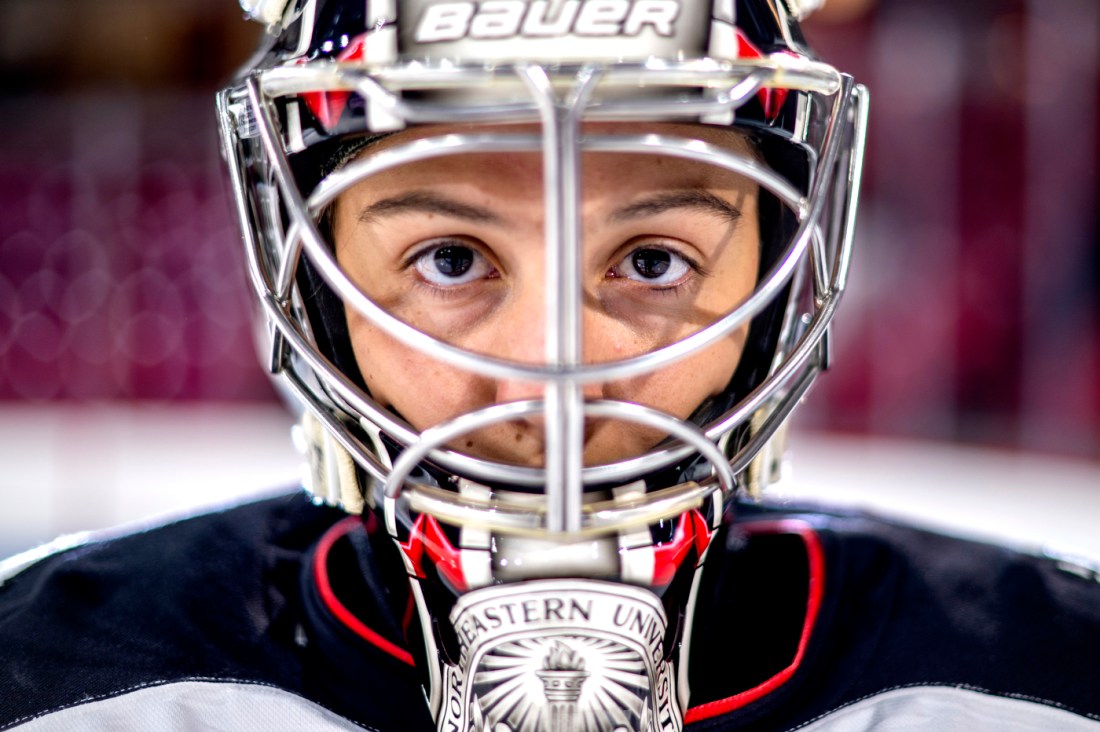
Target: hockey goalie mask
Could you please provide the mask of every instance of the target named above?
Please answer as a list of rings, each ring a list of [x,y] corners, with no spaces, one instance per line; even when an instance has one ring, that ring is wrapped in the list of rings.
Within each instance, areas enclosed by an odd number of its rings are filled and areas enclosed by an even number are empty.
[[[406,637],[440,730],[676,730],[691,703],[689,650],[695,589],[708,548],[738,492],[754,493],[772,477],[776,431],[828,361],[827,327],[845,286],[865,125],[866,92],[807,51],[796,24],[806,2],[770,0],[245,0],[246,10],[268,26],[266,48],[238,84],[219,95],[221,127],[270,369],[305,408],[300,436],[312,466],[310,489],[391,535],[415,602]]]

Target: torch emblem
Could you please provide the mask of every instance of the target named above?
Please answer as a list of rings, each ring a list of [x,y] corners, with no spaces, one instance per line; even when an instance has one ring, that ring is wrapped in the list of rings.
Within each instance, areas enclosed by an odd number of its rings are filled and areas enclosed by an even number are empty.
[[[555,641],[543,663],[543,668],[536,671],[536,675],[542,682],[545,696],[549,706],[549,732],[569,732],[575,728],[577,704],[584,683],[588,676],[583,658],[561,641]]]

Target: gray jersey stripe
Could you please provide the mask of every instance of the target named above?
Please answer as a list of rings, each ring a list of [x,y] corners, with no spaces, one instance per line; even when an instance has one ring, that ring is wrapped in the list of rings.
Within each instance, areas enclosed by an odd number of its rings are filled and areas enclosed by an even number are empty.
[[[1040,699],[1002,697],[972,689],[943,686],[914,686],[889,690],[861,700],[798,728],[799,732],[1000,732],[1100,732],[1100,720],[1081,716],[1061,708],[1055,703]]]

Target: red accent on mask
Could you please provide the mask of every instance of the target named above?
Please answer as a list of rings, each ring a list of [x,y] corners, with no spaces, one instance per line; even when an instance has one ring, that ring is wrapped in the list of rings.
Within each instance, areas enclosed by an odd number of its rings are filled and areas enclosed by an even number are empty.
[[[659,587],[667,586],[672,580],[689,554],[690,550],[694,548],[697,562],[706,550],[713,535],[704,518],[698,511],[694,509],[681,515],[678,524],[670,541],[653,547],[654,560],[653,581],[654,586]]]
[[[788,90],[780,88],[763,88],[758,91],[757,95],[763,108],[766,119],[770,122],[774,122],[787,98]],[[737,29],[738,57],[743,58],[764,58],[764,54],[749,41],[740,29]]]
[[[352,92],[348,91],[319,91],[302,93],[300,97],[327,132],[334,129],[345,109]],[[336,61],[342,62],[353,61],[361,61],[365,58],[366,44],[366,34],[364,33],[351,40],[347,46],[335,57]],[[307,59],[303,59],[298,63],[306,63]]]
[[[413,525],[407,542],[399,542],[400,547],[412,565],[415,576],[421,579],[425,578],[424,563],[425,556],[442,576],[456,591],[463,592],[469,590],[461,564],[461,551],[453,546],[434,517],[420,514]]]

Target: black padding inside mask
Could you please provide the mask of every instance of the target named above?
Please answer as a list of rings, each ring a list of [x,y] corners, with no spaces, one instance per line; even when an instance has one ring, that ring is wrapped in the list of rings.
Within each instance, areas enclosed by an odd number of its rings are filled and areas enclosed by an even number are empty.
[[[366,386],[352,348],[344,303],[323,279],[314,265],[304,255],[297,271],[297,283],[319,349],[344,375],[365,392]],[[296,182],[303,193],[313,190],[325,177],[343,166],[366,147],[385,135],[364,135],[356,137],[333,140],[297,154],[291,161]],[[318,225],[321,235],[329,245],[333,247],[333,236],[330,212],[325,212]]]
[[[745,397],[765,379],[770,371],[790,294],[789,284],[779,292],[764,310],[753,319],[743,353],[727,390],[729,400],[726,409]],[[774,265],[785,249],[797,228],[793,215],[772,195],[762,191],[760,197],[761,255],[757,277],[758,283]]]
[[[323,279],[311,262],[304,257],[297,272],[297,281],[318,348],[333,364],[337,369],[351,380],[354,384],[365,392],[366,387],[351,344],[344,303]]]

